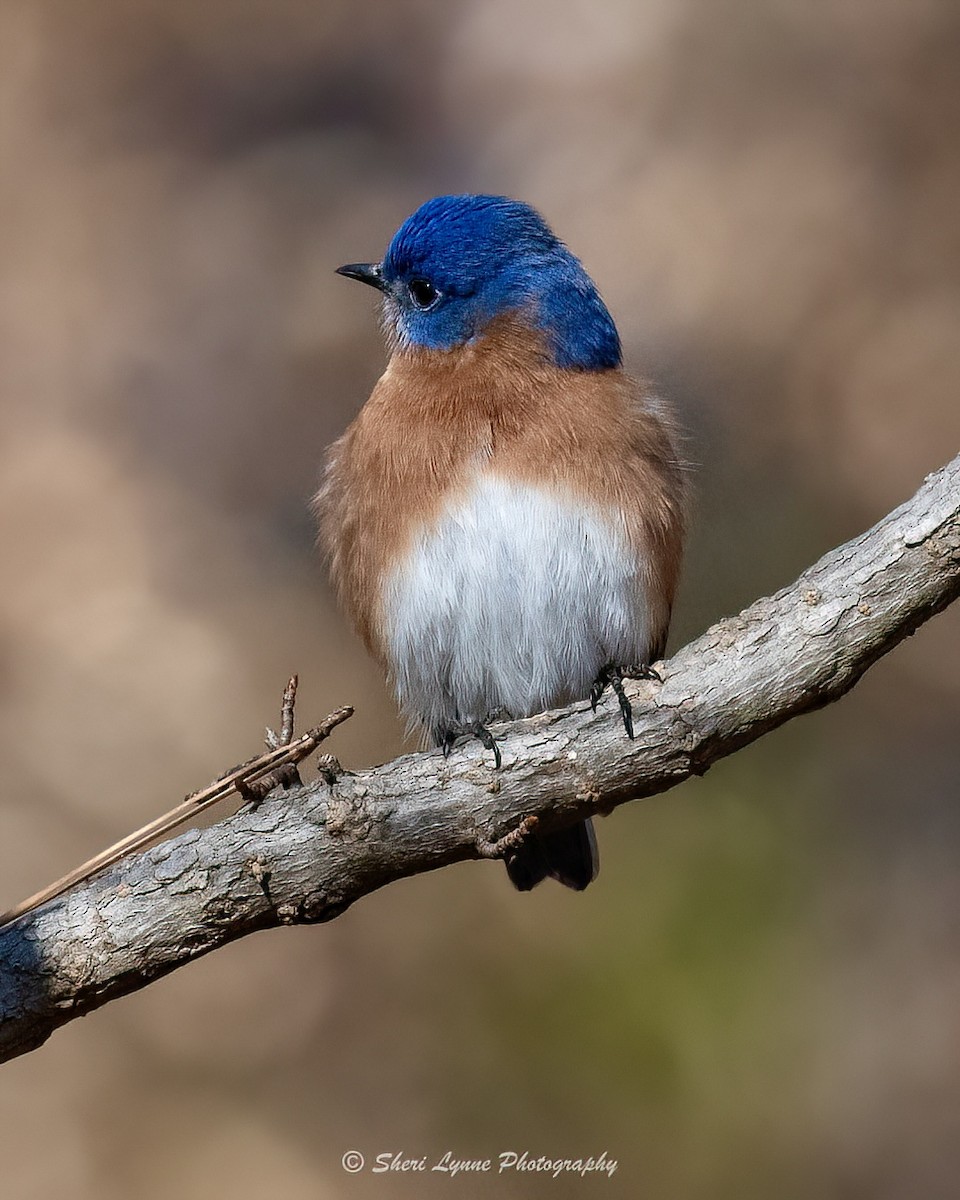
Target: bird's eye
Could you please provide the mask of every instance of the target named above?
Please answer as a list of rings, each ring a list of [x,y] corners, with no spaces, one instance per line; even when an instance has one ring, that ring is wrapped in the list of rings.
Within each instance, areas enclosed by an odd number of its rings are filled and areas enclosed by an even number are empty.
[[[428,280],[421,278],[415,278],[408,283],[408,291],[413,303],[422,310],[428,309],[439,299],[440,293]]]

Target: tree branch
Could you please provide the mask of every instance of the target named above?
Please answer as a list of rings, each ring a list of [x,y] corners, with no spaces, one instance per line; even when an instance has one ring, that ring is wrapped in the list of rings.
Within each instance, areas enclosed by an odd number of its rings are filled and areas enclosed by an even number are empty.
[[[861,536],[825,556],[789,587],[720,622],[659,668],[663,681],[631,684],[636,741],[626,740],[614,703],[593,714],[587,702],[500,727],[503,769],[494,771],[489,753],[469,746],[446,759],[438,752],[408,755],[370,771],[338,774],[328,767],[317,781],[300,790],[282,792],[206,830],[193,830],[133,857],[0,929],[0,1061],[38,1047],[55,1028],[238,937],[274,925],[331,920],[357,899],[398,878],[497,852],[513,843],[534,818],[543,830],[673,787],[792,717],[834,701],[850,689],[869,666],[960,594],[960,457],[925,481],[916,496]]]

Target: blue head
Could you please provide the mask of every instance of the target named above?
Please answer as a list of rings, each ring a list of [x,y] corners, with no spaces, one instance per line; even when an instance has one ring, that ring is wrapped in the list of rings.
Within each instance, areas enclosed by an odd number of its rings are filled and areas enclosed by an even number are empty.
[[[482,195],[437,196],[420,207],[397,231],[381,264],[351,264],[339,269],[340,273],[375,286],[385,294],[388,313],[401,344],[447,350],[481,336],[491,320],[505,313],[515,312],[543,336],[557,366],[597,371],[620,366],[621,352],[617,329],[593,282],[578,261],[530,206],[503,197]]]

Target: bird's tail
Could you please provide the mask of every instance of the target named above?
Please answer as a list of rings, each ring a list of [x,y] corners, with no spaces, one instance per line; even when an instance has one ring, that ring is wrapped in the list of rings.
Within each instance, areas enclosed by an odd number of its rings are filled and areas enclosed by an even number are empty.
[[[585,889],[596,877],[599,869],[599,856],[592,821],[588,819],[568,828],[544,834],[531,833],[522,843],[515,852],[506,859],[506,868],[511,881],[518,890],[529,891],[548,876],[577,891]]]

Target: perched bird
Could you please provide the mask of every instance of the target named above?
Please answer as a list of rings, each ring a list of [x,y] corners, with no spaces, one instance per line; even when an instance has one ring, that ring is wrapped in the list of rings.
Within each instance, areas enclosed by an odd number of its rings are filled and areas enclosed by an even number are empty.
[[[621,678],[645,674],[663,652],[682,551],[684,483],[674,426],[665,403],[623,372],[618,331],[593,282],[580,263],[530,206],[497,195],[451,195],[432,198],[402,224],[380,262],[345,265],[338,272],[380,290],[392,353],[385,371],[359,415],[328,453],[322,485],[314,503],[337,591],[367,646],[385,667],[403,711],[446,751],[463,734],[476,735],[500,758],[486,724],[498,715],[521,717],[590,697],[595,705],[607,684],[615,688],[629,736],[633,725]],[[529,835],[505,862],[517,888],[527,891],[549,875],[579,891],[595,878],[599,864],[592,824],[586,820],[571,828]]]

